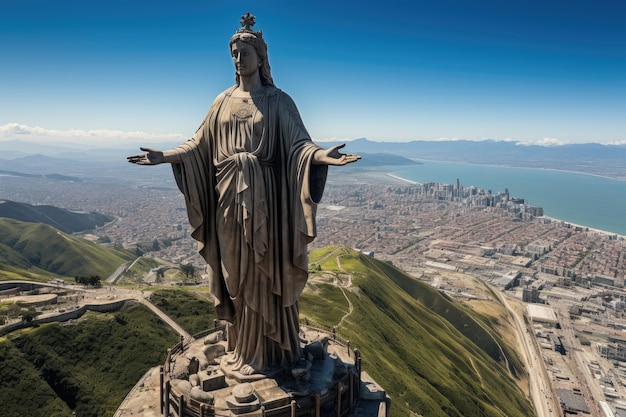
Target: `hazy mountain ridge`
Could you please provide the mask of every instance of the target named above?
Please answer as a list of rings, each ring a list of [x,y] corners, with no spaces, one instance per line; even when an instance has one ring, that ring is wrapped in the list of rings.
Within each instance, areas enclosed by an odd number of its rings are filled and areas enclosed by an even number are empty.
[[[346,148],[353,153],[367,153],[384,152],[410,158],[479,164],[500,165],[575,171],[619,178],[626,178],[626,145],[604,145],[595,143],[579,144],[572,144],[553,146],[525,145],[519,142],[491,141],[493,140],[477,141],[460,140],[456,141],[423,141],[401,142],[374,142],[363,138],[348,142]],[[332,146],[340,142],[324,144],[328,146]]]
[[[0,218],[9,218],[25,222],[37,223],[41,223],[49,225],[65,233],[72,233],[90,230],[103,225],[113,220],[112,217],[97,213],[78,213],[48,205],[42,205],[34,206],[29,204],[0,199]]]
[[[14,171],[0,170],[0,176],[12,176],[16,177],[37,178],[47,179],[60,181],[73,182],[80,182],[83,180],[76,177],[72,177],[59,174],[33,174],[25,173]]]
[[[157,184],[161,185],[166,184],[170,187],[176,187],[171,171],[161,166],[157,167],[139,167],[126,161],[127,153],[116,151],[115,155],[104,156],[96,161],[90,161],[83,159],[72,160],[59,157],[36,154],[9,160],[0,160],[0,165],[4,168],[4,174],[17,177],[39,178],[50,180],[56,180],[62,175],[64,179],[84,182],[85,183],[96,182],[102,179],[130,183]],[[402,156],[383,152],[376,152],[372,153],[362,152],[360,163],[351,165],[348,169],[355,170],[367,169],[385,166],[415,165],[420,163]],[[352,149],[345,152],[354,153]],[[51,172],[59,173],[51,176]],[[0,170],[0,176],[3,172]]]
[[[367,153],[363,152],[359,154],[361,156],[361,160],[359,160],[358,165],[350,165],[351,168],[379,167],[381,166],[414,165],[419,165],[420,163],[414,160],[409,159],[402,156],[385,153]],[[350,151],[350,153],[356,153],[351,151]]]
[[[319,144],[326,148],[346,142],[345,152],[362,154],[363,158],[359,163],[359,167],[408,164],[407,158],[480,164],[499,165],[576,171],[618,178],[626,178],[626,145],[608,145],[592,143],[551,146],[530,145],[515,141],[497,141],[493,140],[475,141],[465,140],[441,141],[379,142],[362,138],[351,141],[343,142],[324,142]],[[119,178],[129,174],[129,165],[126,161],[126,156],[142,152],[136,147],[130,145],[118,148],[107,148],[84,145],[76,146],[65,144],[44,145],[18,140],[0,142],[0,147],[4,160],[0,160],[3,169],[23,172],[45,174],[52,172],[58,172],[64,175],[75,175],[79,173],[93,176],[97,174]],[[176,145],[174,142],[156,146],[162,149],[166,149]],[[135,170],[132,175],[141,175]],[[394,155],[402,159],[393,159]]]

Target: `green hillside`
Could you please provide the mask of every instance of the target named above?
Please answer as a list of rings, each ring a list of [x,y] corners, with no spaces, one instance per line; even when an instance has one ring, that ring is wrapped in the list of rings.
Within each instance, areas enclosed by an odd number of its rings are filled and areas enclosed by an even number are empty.
[[[412,412],[427,416],[534,416],[531,405],[517,385],[515,377],[523,374],[522,365],[512,349],[508,347],[489,324],[489,318],[480,316],[467,307],[448,298],[429,286],[412,278],[390,265],[346,248],[327,248],[311,253],[311,277],[301,300],[301,314],[316,323],[328,326],[336,326],[339,334],[362,352],[365,370],[392,396],[391,416],[409,416]],[[351,274],[353,284],[348,287],[348,278]]]
[[[142,305],[132,305],[115,314],[88,313],[75,325],[46,324],[42,326],[13,332],[4,338],[0,338],[0,356],[2,360],[0,371],[0,417],[28,416],[65,417],[77,416],[86,417],[104,417],[112,416],[126,395],[147,370],[162,363],[167,349],[178,341],[178,336],[146,307]]]
[[[150,301],[189,333],[193,335],[213,327],[216,316],[213,299],[209,292],[189,291],[185,289],[173,288],[159,289],[153,292],[150,297]]]
[[[391,265],[343,247],[328,247],[311,253],[310,279],[300,300],[301,316],[314,323],[336,328],[339,335],[361,351],[365,369],[393,398],[389,417],[420,416],[492,416],[525,417],[534,415],[532,407],[518,385],[523,385],[524,369],[514,350],[500,334],[506,332],[506,316],[495,310],[493,316],[481,315],[424,283],[410,277]],[[25,403],[47,411],[43,414],[3,414],[7,409],[0,406],[0,415],[70,415],[68,404],[81,409],[80,415],[110,415],[128,390],[149,366],[162,360],[159,355],[178,340],[176,336],[161,328],[158,320],[138,306],[114,315],[88,314],[79,325],[61,326],[53,324],[12,333],[0,341],[0,357],[4,358],[0,371],[0,402],[15,411]],[[84,256],[88,253],[84,242],[42,225],[6,224],[0,220],[0,257],[0,277],[11,268],[18,271],[25,266],[34,274],[43,271],[32,262],[33,254],[25,236],[43,236],[41,247],[56,248],[58,237],[81,248]],[[213,309],[206,302],[207,293],[192,296],[186,291],[169,289],[154,292],[151,300],[192,332],[211,326]],[[108,390],[112,393],[106,405],[96,407],[97,399]],[[115,387],[117,377],[124,380],[124,389]],[[139,364],[131,364],[137,352],[142,358]]]
[[[38,279],[55,275],[69,277],[98,275],[104,279],[110,275],[123,263],[131,259],[132,255],[126,252],[103,247],[94,243],[69,235],[65,234],[50,226],[38,223],[29,223],[0,217],[0,279],[13,279],[20,278],[20,273],[27,275],[29,279]]]
[[[42,223],[47,224],[66,233],[73,233],[93,229],[97,226],[101,226],[113,220],[113,218],[99,213],[92,213],[76,212],[48,205],[33,205],[5,200],[0,200],[0,218],[9,218],[25,222]]]

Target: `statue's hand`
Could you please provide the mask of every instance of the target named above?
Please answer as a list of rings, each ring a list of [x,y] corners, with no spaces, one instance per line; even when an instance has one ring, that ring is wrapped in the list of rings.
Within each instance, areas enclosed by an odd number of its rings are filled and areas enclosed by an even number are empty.
[[[346,145],[342,144],[330,148],[326,150],[318,150],[314,155],[313,163],[320,165],[327,165],[340,166],[355,162],[362,158],[356,154],[344,154],[338,151]]]
[[[159,150],[148,148],[140,147],[141,150],[148,153],[142,154],[133,155],[127,157],[128,162],[140,165],[155,165],[160,164],[165,162],[163,152]]]

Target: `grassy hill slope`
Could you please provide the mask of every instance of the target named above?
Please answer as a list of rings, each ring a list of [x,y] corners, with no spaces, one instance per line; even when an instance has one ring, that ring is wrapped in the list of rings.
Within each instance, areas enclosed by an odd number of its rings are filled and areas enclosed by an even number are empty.
[[[192,335],[199,333],[214,326],[214,320],[216,316],[213,299],[209,292],[189,291],[184,289],[174,288],[167,288],[153,291],[149,300],[188,332]]]
[[[29,223],[6,218],[0,218],[0,278],[7,278],[14,279],[16,274],[21,270],[37,275],[45,274],[44,270],[51,274],[69,277],[98,275],[104,279],[114,272],[117,267],[132,258],[132,255],[126,252],[103,247],[94,243],[69,235],[65,234],[50,226],[38,223]]]
[[[33,206],[33,205],[5,200],[0,200],[0,218],[10,218],[21,221],[48,224],[65,233],[70,233],[93,229],[97,226],[101,226],[114,219],[112,217],[96,213],[79,213],[48,205]]]
[[[162,363],[167,349],[178,341],[178,336],[146,307],[142,305],[132,305],[115,314],[88,313],[75,325],[62,325],[54,323],[14,332],[0,339],[0,356],[3,362],[0,371],[0,417],[27,416],[43,416],[70,417],[74,415],[85,417],[99,417],[112,416],[125,396],[147,370]]]
[[[412,412],[427,416],[533,416],[533,408],[516,384],[515,376],[523,374],[519,359],[488,324],[487,319],[443,295],[431,287],[408,276],[390,265],[345,248],[328,248],[311,253],[312,272],[307,289],[301,298],[301,314],[314,322],[329,326],[336,326],[339,334],[362,352],[365,370],[392,396],[391,416],[409,416]],[[352,284],[348,286],[348,275],[352,275]]]
[[[520,361],[498,332],[493,318],[479,314],[388,264],[343,247],[329,247],[311,253],[311,276],[300,301],[301,315],[316,323],[337,328],[338,334],[363,353],[364,368],[393,397],[389,417],[412,416],[533,416],[532,407],[516,383],[525,374]],[[39,328],[11,333],[8,338],[0,339],[0,355],[3,359],[0,375],[0,395],[0,415],[48,415],[69,416],[72,408],[86,416],[110,415],[129,388],[110,388],[120,380],[124,380],[123,386],[132,386],[147,368],[147,363],[158,363],[166,349],[177,341],[177,337],[164,330],[143,307],[135,307],[116,315],[92,314],[75,326],[46,325]],[[151,300],[183,323],[193,332],[205,327],[213,316],[212,310],[199,297],[191,297],[183,291],[156,291]],[[0,230],[0,240],[16,244],[21,238],[9,226]],[[109,390],[111,399],[101,406],[103,393]],[[46,409],[44,414],[27,414],[29,409]],[[32,404],[34,408],[21,410],[24,404]],[[7,411],[23,410],[16,414],[2,414]],[[142,359],[137,362],[137,351]],[[14,386],[21,387],[16,394]]]

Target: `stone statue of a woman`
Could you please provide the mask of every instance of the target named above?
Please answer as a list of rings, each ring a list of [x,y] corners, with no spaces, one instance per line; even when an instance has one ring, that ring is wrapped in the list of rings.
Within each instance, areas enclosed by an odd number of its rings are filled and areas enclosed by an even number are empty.
[[[215,297],[218,317],[231,323],[228,333],[228,344],[233,353],[233,368],[246,375],[278,367],[288,367],[300,358],[298,299],[305,285],[308,274],[307,246],[315,237],[315,212],[324,188],[328,165],[344,165],[359,160],[359,155],[339,153],[341,145],[325,150],[313,143],[291,98],[274,86],[267,55],[267,47],[261,32],[253,31],[254,15],[242,16],[242,27],[230,38],[230,49],[236,72],[236,84],[219,95],[214,101],[201,126],[190,140],[168,151],[140,148],[147,153],[128,157],[130,162],[142,165],[171,163],[179,189],[185,196],[192,237],[199,242],[199,252],[207,262],[212,292]]]

